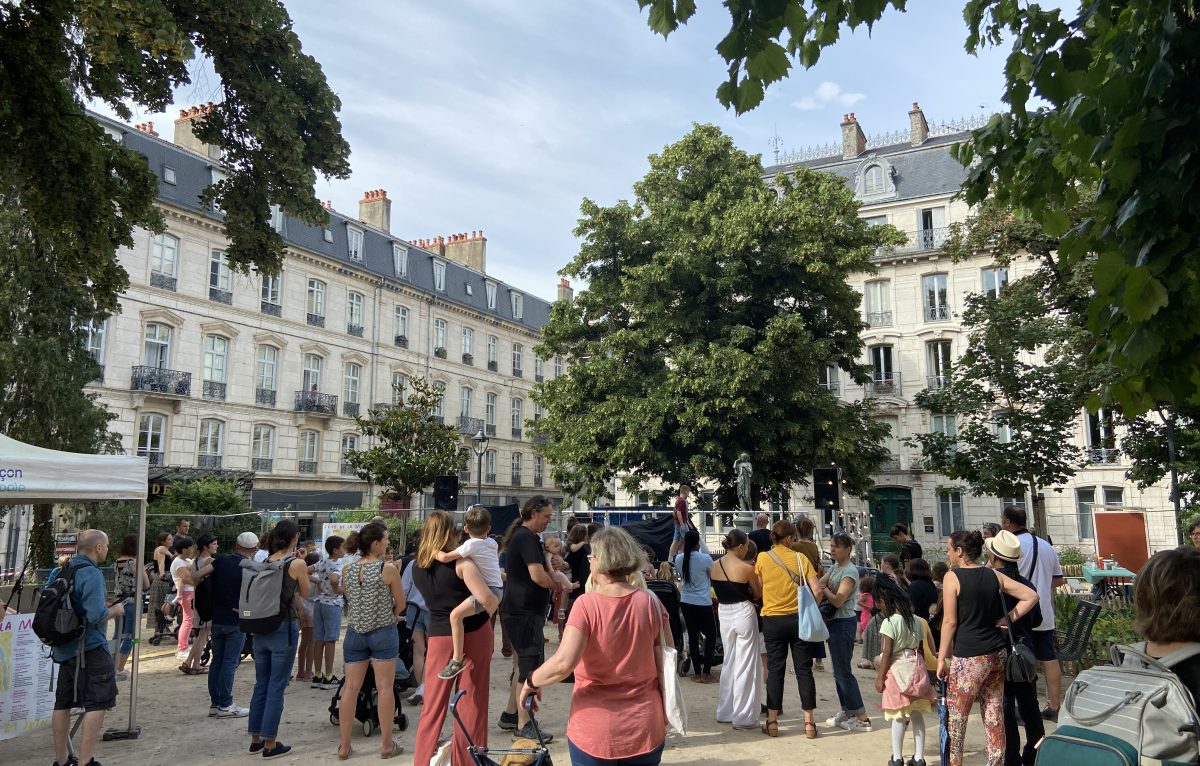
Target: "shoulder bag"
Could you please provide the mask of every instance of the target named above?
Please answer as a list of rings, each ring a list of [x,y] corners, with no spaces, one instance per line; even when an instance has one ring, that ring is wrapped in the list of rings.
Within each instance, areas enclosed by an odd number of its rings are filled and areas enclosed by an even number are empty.
[[[800,576],[786,567],[776,554],[772,551],[767,551],[770,558],[781,568],[786,572],[797,588],[797,597],[799,632],[800,639],[809,642],[823,642],[829,639],[830,634],[814,597],[806,581]],[[798,570],[803,572],[803,565],[799,558],[804,554],[796,553]]]
[[[659,601],[654,594],[646,590],[652,618],[651,624],[657,621],[659,628],[659,675],[665,716],[669,728],[682,735],[686,734],[687,720],[687,709],[677,671],[678,665],[678,653],[673,643],[668,642],[665,629],[666,619],[656,607]]]
[[[1028,683],[1036,680],[1037,661],[1032,649],[1024,637],[1016,638],[1014,634],[999,575],[997,572],[997,583],[1001,605],[1004,612],[1004,618],[1006,625],[1010,651],[1005,663],[1005,676],[1007,680],[1016,683]]]

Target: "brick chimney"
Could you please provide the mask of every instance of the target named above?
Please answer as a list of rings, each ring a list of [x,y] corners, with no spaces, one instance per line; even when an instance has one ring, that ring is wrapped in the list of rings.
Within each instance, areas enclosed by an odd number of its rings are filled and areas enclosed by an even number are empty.
[[[386,190],[381,189],[366,191],[359,203],[359,219],[364,223],[390,234],[391,201],[387,196]]]
[[[153,122],[145,122],[147,123],[138,124],[134,126],[135,129],[153,137],[159,137],[159,135],[154,128]]]
[[[213,111],[214,105],[212,101],[205,104],[180,110],[180,116],[175,121],[173,142],[178,146],[184,148],[213,160],[221,160],[221,151],[219,147],[207,144],[203,142],[194,135],[193,122],[207,116]]]
[[[445,257],[451,260],[482,273],[486,273],[486,240],[482,230],[455,234],[442,238],[444,246],[442,250]]]
[[[857,121],[854,113],[845,114],[841,124],[842,136],[842,152],[844,160],[858,157],[866,150],[866,138],[861,126]]]
[[[913,102],[912,109],[909,113],[911,133],[911,145],[918,146],[925,142],[929,136],[929,129],[927,121],[922,111],[917,102]]]
[[[562,301],[569,302],[573,301],[573,290],[570,285],[569,281],[565,278],[561,278],[557,287],[557,300]]]

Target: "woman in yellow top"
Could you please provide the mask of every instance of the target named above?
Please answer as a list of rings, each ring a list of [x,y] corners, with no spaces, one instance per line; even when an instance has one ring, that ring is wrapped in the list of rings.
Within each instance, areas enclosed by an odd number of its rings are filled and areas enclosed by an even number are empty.
[[[802,641],[799,637],[798,608],[798,582],[807,585],[818,604],[822,599],[822,591],[817,574],[807,556],[799,554],[788,547],[797,530],[791,521],[781,520],[773,525],[771,535],[773,545],[771,549],[758,555],[754,569],[762,584],[763,607],[761,612],[767,656],[767,718],[762,731],[770,737],[778,736],[778,714],[781,709],[787,656],[790,647],[804,714],[805,735],[811,739],[818,737],[815,720],[816,690],[812,669],[814,655],[819,644]]]

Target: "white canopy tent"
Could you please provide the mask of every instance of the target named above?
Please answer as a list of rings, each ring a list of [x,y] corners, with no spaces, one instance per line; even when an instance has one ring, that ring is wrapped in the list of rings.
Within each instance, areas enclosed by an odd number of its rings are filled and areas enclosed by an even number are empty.
[[[138,532],[138,569],[142,569],[145,539],[148,480],[148,459],[143,456],[99,455],[62,452],[30,445],[0,434],[0,505],[13,505],[104,500],[138,500],[140,505]],[[141,624],[140,608],[134,626],[129,718],[127,736],[137,736],[135,724]],[[136,578],[135,604],[141,605],[143,597],[141,578]]]

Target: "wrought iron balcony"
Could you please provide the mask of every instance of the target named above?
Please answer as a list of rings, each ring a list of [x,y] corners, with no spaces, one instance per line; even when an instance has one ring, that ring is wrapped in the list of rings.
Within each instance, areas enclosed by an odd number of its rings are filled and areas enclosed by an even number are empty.
[[[490,437],[496,437],[497,429],[495,424],[489,424],[485,426],[485,434]]]
[[[901,471],[901,460],[899,455],[893,454],[884,459],[881,464],[879,470],[886,472]]]
[[[262,405],[274,407],[276,404],[276,391],[270,389],[256,388],[256,403]]]
[[[927,386],[929,390],[934,391],[939,390],[945,387],[950,383],[950,376],[927,376]]]
[[[543,487],[543,477],[539,474],[535,474],[533,478],[533,485],[536,487]]]
[[[868,397],[881,396],[899,396],[901,391],[901,375],[897,372],[891,372],[889,373],[875,373],[872,380],[868,381],[865,391]]]
[[[840,383],[836,380],[819,381],[817,385],[821,388],[826,390],[835,395],[839,394],[840,388]]]
[[[926,304],[924,308],[924,317],[926,322],[939,321],[947,321],[951,319],[951,308],[948,304],[930,305]]]
[[[317,474],[317,461],[300,460],[298,463],[298,472],[302,474]]]
[[[535,373],[534,378],[535,382],[539,383],[544,381],[544,374]]]
[[[307,412],[325,415],[336,415],[337,411],[338,397],[334,395],[318,393],[311,391],[295,391],[295,412]]]
[[[394,338],[394,346],[402,348],[408,348],[408,338],[404,335],[395,335]]]
[[[157,288],[172,291],[176,291],[177,279],[173,276],[157,272],[152,272],[150,276],[150,286]]]
[[[348,476],[357,476],[357,472],[353,465],[348,461],[343,460],[341,463],[340,470],[341,475]]]
[[[518,486],[522,483],[521,472],[513,472],[511,475],[511,485]]]
[[[358,324],[347,324],[347,333],[352,336],[361,338],[364,334],[364,329],[362,325]]]
[[[512,371],[512,375],[515,377],[523,377],[523,370],[515,366]]]
[[[376,417],[381,416],[387,413],[387,411],[399,405],[389,402],[377,402],[372,404],[368,410],[368,414]]]
[[[226,397],[226,383],[206,380],[202,382],[202,397],[206,399],[223,401]]]
[[[230,291],[214,287],[210,287],[209,292],[209,297],[211,301],[228,305],[232,305],[232,292]]]
[[[538,433],[532,437],[532,443],[535,445],[544,445],[548,443],[549,439],[548,434],[544,433]]]
[[[513,439],[522,439],[522,428],[512,428],[511,434]]]
[[[324,315],[311,313],[306,313],[306,321],[308,325],[323,328],[325,325],[325,319]]]
[[[160,451],[147,450],[139,449],[136,455],[146,457],[150,466],[159,466],[164,464],[164,453]]]
[[[469,435],[473,435],[485,427],[482,419],[461,415],[456,418],[456,428],[459,434]]]
[[[222,466],[222,457],[219,455],[198,455],[197,462],[197,468],[219,470]]]
[[[273,470],[273,459],[269,458],[252,458],[252,466],[253,470],[269,473]]]
[[[466,365],[473,365],[473,355],[469,353],[462,353],[462,363]]]
[[[487,473],[485,476],[485,483],[492,484],[496,483],[496,473]]]
[[[1119,461],[1119,450],[1114,448],[1101,448],[1093,447],[1088,450],[1089,463],[1094,464],[1117,464]]]
[[[494,360],[490,360],[487,364],[487,368],[489,371],[496,372],[498,371],[498,362]]]
[[[190,396],[191,373],[146,366],[133,366],[132,371],[131,389],[140,391],[177,396]]]
[[[459,470],[458,473],[458,479],[460,483],[470,483],[470,470]]]
[[[260,312],[264,314],[279,317],[281,316],[281,306],[282,305],[263,300],[265,301],[260,301]]]
[[[343,403],[343,415],[347,417],[357,417],[360,412],[360,402],[351,402],[347,401]]]
[[[870,327],[889,327],[893,325],[893,312],[889,311],[881,311],[879,312],[868,312],[866,315],[866,321]]]

